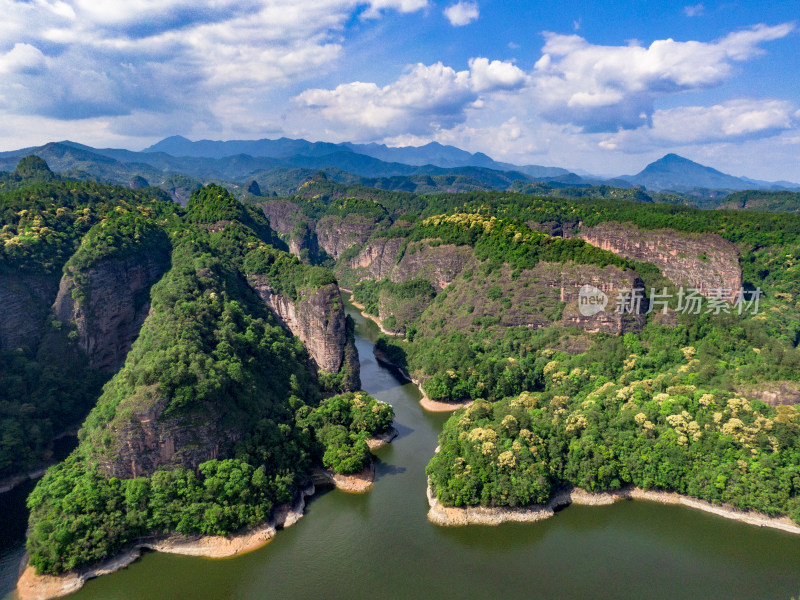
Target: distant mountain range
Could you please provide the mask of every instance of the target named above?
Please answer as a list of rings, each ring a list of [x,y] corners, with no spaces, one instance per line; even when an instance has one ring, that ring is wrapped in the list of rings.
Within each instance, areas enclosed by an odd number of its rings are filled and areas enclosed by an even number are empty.
[[[69,141],[51,143],[41,146],[0,153],[0,170],[11,172],[22,157],[35,154],[46,160],[53,170],[80,179],[92,179],[127,185],[142,185],[142,180],[166,190],[179,202],[184,202],[193,189],[211,181],[223,183],[232,189],[246,189],[251,181],[257,181],[264,193],[289,194],[320,169],[337,182],[421,193],[514,189],[540,193],[546,188],[553,190],[571,188],[573,197],[582,188],[608,187],[625,189],[642,188],[649,193],[674,192],[686,197],[715,198],[740,190],[800,190],[800,185],[787,182],[765,182],[729,175],[670,153],[649,165],[638,174],[609,179],[581,176],[562,168],[531,165],[520,166],[496,161],[483,153],[471,153],[452,146],[431,143],[423,146],[394,148],[379,144],[332,143],[283,138],[272,140],[191,141],[181,136],[171,136],[140,152],[110,148],[99,149]]]
[[[245,154],[255,157],[265,157],[285,159],[301,156],[306,157],[324,157],[346,152],[367,156],[385,162],[416,166],[430,165],[444,168],[477,167],[500,171],[517,171],[535,178],[549,178],[570,174],[567,169],[534,165],[519,166],[495,161],[484,153],[470,153],[455,147],[434,142],[418,147],[391,147],[374,143],[368,144],[312,142],[302,139],[280,138],[276,139],[217,141],[207,140],[191,141],[181,136],[171,136],[147,148],[142,152],[161,152],[175,156],[219,158],[240,154]]]

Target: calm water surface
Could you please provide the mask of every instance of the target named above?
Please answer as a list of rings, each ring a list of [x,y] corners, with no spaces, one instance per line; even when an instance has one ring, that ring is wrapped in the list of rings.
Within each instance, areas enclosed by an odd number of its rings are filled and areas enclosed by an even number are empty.
[[[437,444],[436,437],[448,415],[425,414],[418,403],[419,395],[414,385],[404,385],[375,361],[371,348],[378,329],[354,311],[364,390],[393,405],[400,436],[389,446],[378,451],[377,481],[371,493],[355,496],[335,490],[319,494],[311,500],[304,518],[257,551],[232,559],[214,560],[150,553],[123,571],[94,580],[72,597],[76,600],[164,600],[417,598],[430,599],[512,598],[580,599],[667,598],[707,599],[758,598],[787,600],[800,594],[800,536],[745,525],[685,508],[630,501],[604,507],[569,507],[547,521],[533,524],[509,524],[496,527],[441,528],[428,524],[424,469]],[[8,582],[9,570],[2,566],[1,578]],[[2,537],[7,536],[7,523],[2,523]]]

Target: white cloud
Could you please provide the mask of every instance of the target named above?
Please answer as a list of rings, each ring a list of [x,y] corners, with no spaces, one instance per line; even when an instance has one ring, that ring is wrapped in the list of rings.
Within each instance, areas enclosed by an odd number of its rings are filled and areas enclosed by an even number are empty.
[[[691,17],[701,16],[705,13],[705,8],[704,4],[700,3],[698,4],[684,7],[684,12],[686,16]]]
[[[248,106],[251,119],[260,119],[254,111],[269,112],[274,108],[268,104],[252,105],[251,98],[263,98],[282,86],[313,77],[341,57],[345,30],[355,14],[378,16],[388,11],[411,12],[427,7],[427,0],[319,0],[312,3],[293,0],[135,0],[121,3],[117,0],[37,0],[30,2],[0,0],[0,71],[4,76],[4,102],[0,115],[4,120],[14,114],[34,114],[66,120],[151,113],[156,115],[189,114],[201,119],[197,128],[218,126]],[[224,99],[228,94],[239,100],[238,105]]]
[[[511,90],[520,88],[526,80],[526,74],[512,63],[496,60],[490,61],[486,58],[480,57],[469,60],[471,86],[474,91],[480,93],[486,91]]]
[[[794,30],[794,25],[789,23],[770,27],[761,25],[731,34],[714,42],[677,42],[671,39],[654,41],[650,46],[594,46],[578,35],[547,34],[542,58],[536,63],[533,75],[533,95],[541,114],[555,122],[576,123],[588,131],[614,131],[620,128],[633,129],[649,123],[655,98],[680,92],[704,89],[720,84],[732,75],[733,63],[746,60],[761,53],[760,43],[785,37]]]
[[[395,10],[402,13],[409,13],[418,11],[428,6],[427,0],[371,0],[368,8],[363,15],[368,18],[374,18],[380,15],[381,12],[387,10]]]
[[[470,70],[458,71],[439,62],[431,65],[417,64],[393,83],[380,87],[373,83],[356,82],[340,85],[333,89],[310,89],[297,96],[298,102],[340,133],[345,131],[359,139],[379,139],[403,134],[422,135],[441,129],[448,129],[464,121],[468,108],[480,108],[482,102],[481,95],[518,89],[527,81],[524,72],[511,63],[475,57],[469,61]]]
[[[4,54],[0,55],[0,74],[21,73],[26,73],[30,74],[39,72],[45,67],[45,56],[39,49],[32,45],[24,43],[17,43],[11,50]]]
[[[632,152],[643,151],[657,147],[724,142],[771,136],[793,128],[800,124],[800,113],[791,102],[771,99],[763,100],[738,99],[711,106],[687,106],[655,111],[652,118],[652,126],[629,131],[622,131],[601,141],[600,148]]]
[[[455,27],[464,26],[476,21],[479,17],[479,8],[476,2],[466,1],[463,0],[447,7],[443,12],[445,16],[449,21],[451,25]]]

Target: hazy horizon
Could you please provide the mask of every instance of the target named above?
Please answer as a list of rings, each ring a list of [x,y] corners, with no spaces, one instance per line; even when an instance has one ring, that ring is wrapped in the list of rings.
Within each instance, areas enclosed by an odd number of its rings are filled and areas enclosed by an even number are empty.
[[[397,0],[335,1],[312,5],[282,0],[195,4],[179,0],[128,5],[84,0],[25,2],[1,0],[8,18],[0,28],[0,69],[8,84],[0,96],[0,150],[12,150],[67,139],[92,146],[140,150],[170,135],[219,140],[290,137],[329,142],[384,143],[391,146],[418,146],[435,141],[518,165],[537,164],[603,174],[632,174],[671,151],[726,173],[758,179],[798,181],[796,159],[800,145],[799,93],[800,45],[795,13],[785,4],[658,2],[631,12],[629,3],[571,1],[553,7],[519,2]]]

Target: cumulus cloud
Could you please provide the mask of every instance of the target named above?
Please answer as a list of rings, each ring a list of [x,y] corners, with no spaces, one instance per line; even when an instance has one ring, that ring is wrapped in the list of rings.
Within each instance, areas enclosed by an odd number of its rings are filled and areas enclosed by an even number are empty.
[[[443,12],[446,17],[452,26],[457,27],[467,25],[475,21],[479,18],[479,8],[476,2],[464,1],[460,1],[447,7]]]
[[[25,43],[17,43],[11,50],[0,56],[0,74],[23,73],[32,74],[40,72],[45,67],[45,58],[43,53],[36,47]]]
[[[465,120],[467,108],[481,106],[481,95],[518,89],[526,82],[526,74],[512,63],[474,57],[469,63],[469,70],[457,71],[439,62],[430,65],[416,64],[394,82],[382,87],[374,83],[354,82],[340,85],[333,89],[309,89],[296,97],[299,103],[328,122],[360,139],[378,139],[402,134],[423,135],[441,129],[449,129]]]
[[[655,111],[652,118],[652,126],[630,131],[622,131],[601,141],[600,147],[613,150],[644,151],[656,147],[736,141],[774,135],[793,128],[800,124],[800,113],[791,102],[772,99],[738,99],[711,106],[687,106]]]
[[[547,34],[542,56],[535,65],[533,76],[534,98],[542,115],[555,122],[579,124],[588,132],[615,131],[620,128],[631,129],[650,124],[656,98],[680,92],[705,89],[720,84],[732,75],[735,62],[744,61],[763,52],[761,43],[784,37],[794,30],[794,25],[788,23],[771,27],[761,25],[731,34],[714,42],[678,42],[671,39],[654,41],[648,48],[636,45],[622,46],[606,46],[594,45],[578,35]]]
[[[2,109],[4,114],[32,114],[66,120],[153,113],[159,115],[188,114],[203,120],[203,126],[214,126],[227,117],[221,110],[241,110],[253,98],[265,97],[280,86],[313,77],[341,56],[344,31],[355,14],[377,17],[388,11],[411,12],[427,7],[427,0],[322,0],[307,4],[292,0],[132,0],[121,3],[116,0],[38,0],[31,2],[0,0],[0,10],[5,17],[0,25],[0,67],[6,90]],[[238,107],[222,98],[231,95],[241,100]]]

